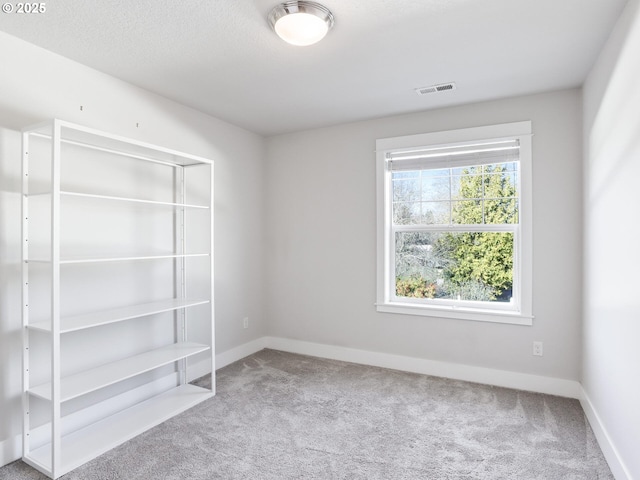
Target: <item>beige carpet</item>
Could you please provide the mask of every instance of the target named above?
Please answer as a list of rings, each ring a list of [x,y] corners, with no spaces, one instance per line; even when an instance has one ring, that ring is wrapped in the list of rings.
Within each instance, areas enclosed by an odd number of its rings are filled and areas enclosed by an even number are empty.
[[[62,477],[66,480],[201,479],[385,479],[517,479],[613,479],[578,401],[567,399],[303,356],[268,350],[264,350],[218,371],[218,393],[216,397],[193,408]],[[0,479],[21,480],[46,478],[20,461],[0,469]]]

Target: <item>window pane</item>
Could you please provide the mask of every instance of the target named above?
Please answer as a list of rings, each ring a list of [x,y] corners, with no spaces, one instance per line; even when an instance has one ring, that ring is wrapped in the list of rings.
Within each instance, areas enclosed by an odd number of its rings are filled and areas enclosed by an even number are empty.
[[[469,225],[476,224],[483,224],[483,202],[479,200],[464,200],[452,202],[452,224],[465,224]]]
[[[509,302],[512,295],[513,285],[513,262],[514,240],[513,234],[509,232],[469,232],[461,233],[439,232],[397,232],[395,250],[395,296],[413,298],[497,302]]]
[[[400,179],[393,178],[393,202],[399,202],[416,201],[420,200],[420,178],[410,179],[398,178]]]
[[[452,176],[452,194],[453,198],[482,198],[483,194],[482,175],[480,172],[479,167],[470,167],[472,168],[458,169],[453,170],[462,170],[461,174]]]
[[[422,224],[431,225],[435,224],[440,225],[450,223],[450,202],[446,201],[447,202],[422,202],[422,209],[423,213]]]
[[[485,203],[485,224],[518,224],[518,206],[517,199],[513,198],[504,198],[506,199],[486,200]]]
[[[450,190],[450,178],[448,169],[441,170],[427,170],[423,172],[422,185],[422,200],[427,201],[450,200],[451,195]]]
[[[422,210],[421,202],[394,202],[393,207],[393,223],[399,225],[413,225],[420,224],[422,220]]]
[[[517,193],[518,162],[509,162],[462,167],[431,169],[416,171],[400,171],[392,173],[393,223],[400,225],[446,225],[515,224],[519,222]]]
[[[516,193],[515,178],[513,173],[493,173],[485,175],[484,182],[484,198],[514,197]]]
[[[518,170],[518,163],[516,162],[511,162],[507,163],[503,163],[498,165],[502,165],[505,172],[517,172]]]

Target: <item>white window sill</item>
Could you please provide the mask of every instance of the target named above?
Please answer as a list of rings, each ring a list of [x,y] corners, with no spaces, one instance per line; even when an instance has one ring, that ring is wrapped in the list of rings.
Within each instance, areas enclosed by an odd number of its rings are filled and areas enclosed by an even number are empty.
[[[486,310],[447,306],[445,307],[388,302],[375,304],[378,312],[412,315],[427,316],[467,320],[530,326],[533,324],[533,316],[511,311],[495,310]]]

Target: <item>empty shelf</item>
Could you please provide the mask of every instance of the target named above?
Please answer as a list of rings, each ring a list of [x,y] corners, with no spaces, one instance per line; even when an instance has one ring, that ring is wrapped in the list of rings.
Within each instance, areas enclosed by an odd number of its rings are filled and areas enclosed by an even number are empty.
[[[184,208],[205,209],[211,208],[207,205],[201,205],[166,202],[133,198],[126,197],[112,196],[96,194],[92,194],[79,192],[61,191],[60,194],[64,196],[71,196],[89,198],[118,201],[125,202],[148,204],[150,205],[167,206]]]
[[[187,384],[175,388],[104,419],[96,423],[65,436],[61,440],[62,457],[61,468],[55,474],[61,476],[77,467],[172,417],[213,396],[212,391]],[[50,470],[51,460],[51,444],[49,443],[29,453],[24,459],[34,467]]]
[[[193,253],[189,254],[167,254],[131,256],[101,257],[62,257],[59,262],[61,264],[71,264],[94,263],[113,262],[143,260],[165,259],[176,258],[199,257],[209,256],[209,253]],[[25,262],[46,263],[51,263],[51,260],[34,258],[30,258]]]
[[[64,317],[60,319],[60,333],[66,333],[108,324],[179,309],[209,303],[209,300],[195,299],[170,299],[156,302],[100,311],[76,316]],[[31,329],[51,332],[51,325],[49,321],[38,322],[28,326]]]
[[[198,353],[209,350],[209,346],[195,343],[183,343],[173,344],[87,370],[76,374],[61,378],[60,389],[60,401],[64,402],[99,389]],[[29,389],[29,393],[47,400],[51,400],[51,383],[45,383]]]

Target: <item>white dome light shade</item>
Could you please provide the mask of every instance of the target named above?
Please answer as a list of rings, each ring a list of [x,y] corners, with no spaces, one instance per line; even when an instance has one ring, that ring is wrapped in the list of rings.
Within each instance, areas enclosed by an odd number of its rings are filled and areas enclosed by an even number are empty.
[[[311,14],[305,13],[295,13],[280,18],[273,28],[280,38],[291,44],[299,46],[307,46],[316,43],[322,39],[328,31],[327,24],[321,19]]]
[[[269,22],[278,36],[290,44],[300,46],[307,46],[316,43],[322,39],[333,25],[334,21],[333,16],[329,10],[324,6],[314,2],[298,1],[291,1],[276,6],[271,12],[269,16]]]

